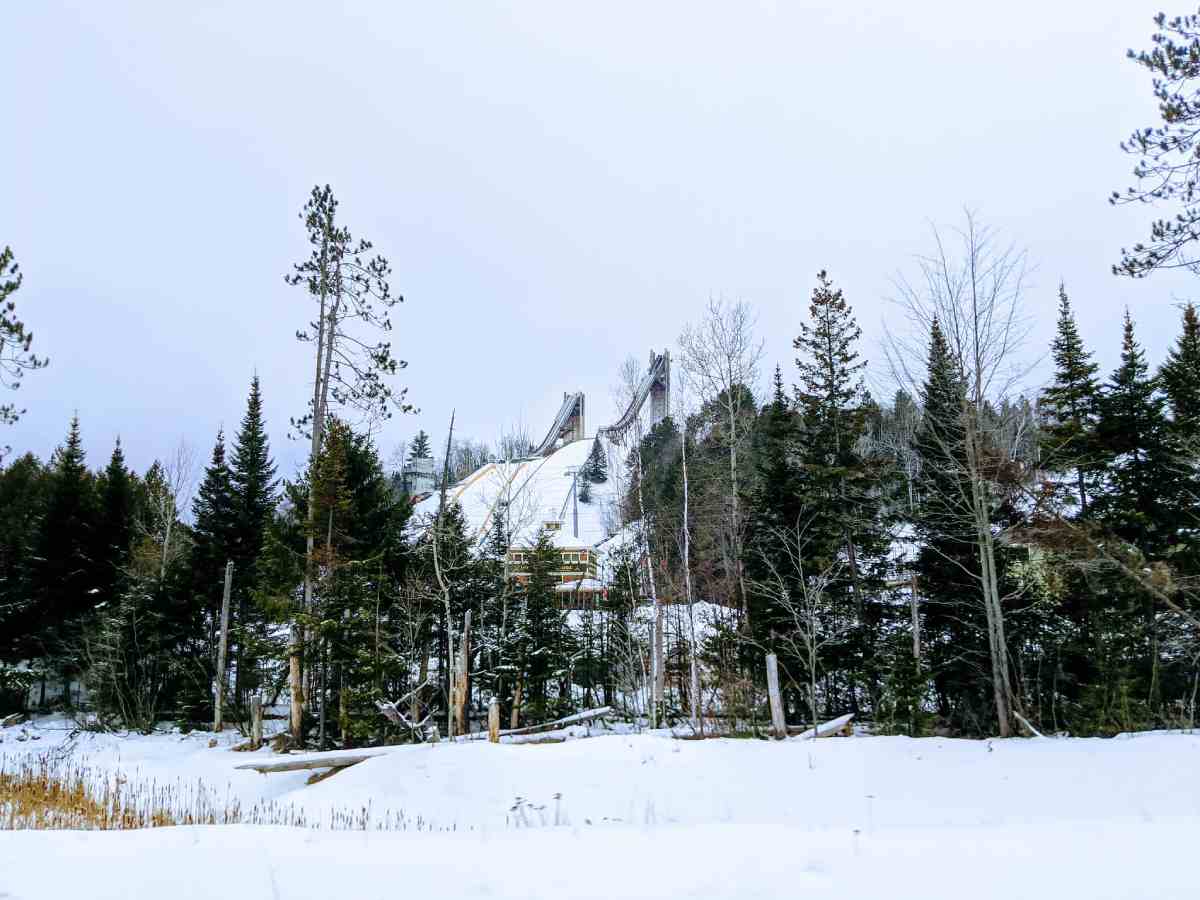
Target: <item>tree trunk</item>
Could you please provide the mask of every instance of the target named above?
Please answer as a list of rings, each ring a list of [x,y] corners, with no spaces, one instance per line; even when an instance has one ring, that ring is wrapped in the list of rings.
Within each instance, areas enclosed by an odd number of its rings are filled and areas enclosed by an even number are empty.
[[[465,614],[464,626],[460,642],[460,655],[455,676],[456,680],[455,693],[455,709],[456,733],[465,735],[468,731],[466,717],[468,693],[469,647],[472,612],[468,609]]]
[[[522,699],[523,679],[519,675],[514,692],[510,720],[510,729],[516,729],[519,725],[519,717]]]
[[[261,697],[256,693],[251,699],[250,703],[251,709],[251,750],[257,750],[262,746],[263,738],[263,710]]]
[[[223,704],[229,624],[229,619],[233,561],[228,560],[225,569],[218,650],[218,657],[214,683],[214,715],[213,732],[219,732],[223,728]]]
[[[500,733],[500,705],[497,698],[492,698],[489,705],[488,716],[488,740],[492,743],[499,743]]]
[[[776,653],[767,653],[766,658],[766,666],[768,693],[774,738],[782,740],[787,737],[787,727],[781,697]]]

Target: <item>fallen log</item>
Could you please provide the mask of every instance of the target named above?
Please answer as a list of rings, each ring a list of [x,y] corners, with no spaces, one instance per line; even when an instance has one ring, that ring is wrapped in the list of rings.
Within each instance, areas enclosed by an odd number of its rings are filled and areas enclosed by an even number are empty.
[[[565,726],[587,722],[612,713],[612,707],[606,706],[570,715],[553,721],[532,725],[498,731],[498,737],[526,735],[556,730]],[[456,740],[482,740],[489,738],[489,732],[481,731],[456,738]]]
[[[335,751],[307,754],[299,754],[241,764],[233,768],[240,770],[253,770],[262,774],[326,768],[333,769],[345,768],[378,756],[385,755],[396,748],[382,747],[343,751]]]
[[[809,728],[793,736],[794,739],[807,739],[833,736],[840,734],[849,735],[853,733],[851,723],[854,717],[853,712],[836,718],[820,724],[816,729]]]

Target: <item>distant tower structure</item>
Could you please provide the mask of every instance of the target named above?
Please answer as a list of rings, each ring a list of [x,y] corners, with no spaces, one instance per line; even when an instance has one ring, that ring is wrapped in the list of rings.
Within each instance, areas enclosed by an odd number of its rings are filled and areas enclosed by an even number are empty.
[[[650,388],[650,424],[652,428],[669,415],[670,405],[670,357],[669,350],[664,350],[660,360],[653,350],[650,352],[649,371],[656,373]]]
[[[431,458],[417,458],[406,461],[403,467],[401,475],[401,481],[403,489],[409,496],[416,497],[433,493],[436,487],[435,468],[435,461]]]
[[[585,422],[585,398],[582,393],[574,394],[564,392],[564,404],[574,401],[574,409],[560,433],[560,438],[564,444],[584,439],[586,435]]]

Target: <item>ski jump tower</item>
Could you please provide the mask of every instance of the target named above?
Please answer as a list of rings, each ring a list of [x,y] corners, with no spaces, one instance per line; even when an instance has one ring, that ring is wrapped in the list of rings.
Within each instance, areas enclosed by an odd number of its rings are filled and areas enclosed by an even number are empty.
[[[664,350],[661,354],[651,350],[647,371],[635,388],[628,406],[614,424],[599,429],[598,435],[614,442],[621,442],[636,422],[647,400],[650,404],[650,422],[651,428],[668,416],[670,408],[670,351]],[[532,452],[531,456],[548,456],[560,446],[586,438],[585,399],[582,392],[564,393],[563,403],[554,421],[543,440]]]
[[[620,443],[636,422],[646,401],[650,400],[650,423],[651,427],[659,423],[670,413],[670,357],[668,349],[659,354],[651,350],[647,371],[635,389],[628,406],[615,423],[600,429],[599,435],[613,442]]]

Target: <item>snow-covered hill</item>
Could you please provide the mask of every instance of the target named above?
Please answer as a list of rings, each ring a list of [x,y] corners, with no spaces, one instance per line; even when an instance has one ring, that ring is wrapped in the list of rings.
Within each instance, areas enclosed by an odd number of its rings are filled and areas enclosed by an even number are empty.
[[[589,502],[580,501],[573,493],[574,475],[585,463],[595,442],[589,438],[568,443],[547,456],[487,464],[447,490],[447,500],[461,505],[470,535],[477,543],[485,542],[495,525],[494,517],[507,507],[509,529],[514,545],[528,545],[536,541],[538,531],[548,522],[560,523],[561,527],[552,533],[555,542],[563,546],[594,546],[616,531],[617,525],[613,507],[616,479],[591,486]],[[414,509],[413,528],[420,528],[435,518],[440,498],[436,493],[417,504]]]

